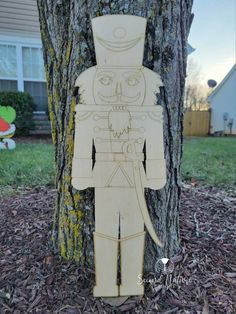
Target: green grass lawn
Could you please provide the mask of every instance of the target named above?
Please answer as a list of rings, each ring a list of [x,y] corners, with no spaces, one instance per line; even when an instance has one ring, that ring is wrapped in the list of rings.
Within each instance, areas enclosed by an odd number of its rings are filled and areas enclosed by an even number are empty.
[[[236,138],[195,138],[185,139],[184,146],[182,168],[183,180],[189,180],[193,179],[209,185],[220,186],[227,187],[225,186],[236,187]],[[18,143],[16,149],[12,151],[0,150],[0,195],[12,193],[19,187],[23,188],[41,186],[53,186],[54,180],[53,148],[52,144],[38,141],[38,143]]]
[[[39,141],[39,143],[18,143],[16,149],[11,151],[4,150],[0,150],[0,194],[7,194],[12,193],[18,188],[32,187],[49,185],[53,185],[54,181],[53,147],[53,144],[44,143]],[[17,138],[16,141],[17,144]]]
[[[236,185],[236,137],[221,137],[219,138],[193,138],[184,140],[182,167],[182,176],[184,180],[189,180],[194,179],[209,185],[225,187],[229,186],[234,188]]]

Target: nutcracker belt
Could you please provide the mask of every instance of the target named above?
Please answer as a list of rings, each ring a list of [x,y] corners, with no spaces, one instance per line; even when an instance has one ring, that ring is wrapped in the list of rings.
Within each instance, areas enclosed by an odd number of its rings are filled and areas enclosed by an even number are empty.
[[[144,194],[144,188],[142,182],[141,174],[141,170],[140,168],[141,164],[140,161],[143,161],[143,153],[140,153],[136,152],[135,145],[135,140],[129,140],[123,144],[122,150],[125,157],[125,160],[128,160],[132,162],[133,171],[134,175],[135,188],[139,205],[139,208],[141,212],[144,222],[145,225],[149,234],[153,240],[158,246],[163,247],[163,245],[157,235],[153,227],[149,214]]]
[[[129,157],[127,157],[127,155],[122,152],[123,153],[96,153],[95,160],[98,161],[131,161]],[[139,160],[140,162],[144,161],[144,155],[143,153],[139,153]]]

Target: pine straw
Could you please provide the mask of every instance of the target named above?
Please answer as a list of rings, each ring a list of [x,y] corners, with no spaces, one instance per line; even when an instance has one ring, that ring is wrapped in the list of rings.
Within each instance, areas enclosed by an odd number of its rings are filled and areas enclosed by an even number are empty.
[[[100,299],[94,299],[91,294],[94,277],[93,271],[80,269],[73,262],[65,261],[52,254],[49,231],[51,227],[53,202],[55,191],[48,189],[36,189],[23,191],[12,199],[6,198],[0,201],[0,243],[1,247],[0,256],[0,313],[132,313],[236,313],[236,273],[235,254],[236,226],[235,211],[236,197],[235,192],[224,192],[213,188],[185,186],[182,193],[181,228],[182,250],[180,254],[174,257],[167,268],[167,272],[159,278],[158,282],[145,284],[146,292],[144,299],[131,298],[118,308],[106,304]],[[155,279],[156,274],[149,274],[150,279]]]

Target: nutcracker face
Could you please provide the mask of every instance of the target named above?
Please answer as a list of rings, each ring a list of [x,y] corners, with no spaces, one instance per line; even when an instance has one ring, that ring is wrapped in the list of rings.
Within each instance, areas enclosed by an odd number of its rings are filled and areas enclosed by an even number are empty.
[[[107,68],[98,68],[96,71],[93,83],[93,95],[95,103],[99,105],[110,104],[108,105],[115,104],[137,105],[142,105],[144,101],[146,88],[145,79],[142,70],[139,68]]]

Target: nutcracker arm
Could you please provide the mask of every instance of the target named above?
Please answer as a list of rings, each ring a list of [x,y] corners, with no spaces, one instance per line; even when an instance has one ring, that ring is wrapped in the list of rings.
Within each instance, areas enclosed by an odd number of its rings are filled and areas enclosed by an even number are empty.
[[[146,141],[146,181],[147,179],[146,187],[153,189],[159,189],[163,188],[166,182],[166,164],[164,156],[164,148],[163,133],[162,112],[162,108],[159,106],[156,107],[156,112],[151,113],[149,122],[148,127],[148,131]]]
[[[92,151],[93,136],[92,131],[90,118],[90,114],[85,112],[80,112],[80,108],[81,107],[77,106],[76,111],[75,127],[74,146],[74,153],[72,163],[72,184],[74,188],[81,190],[85,189],[89,187],[93,187],[92,168],[93,168]]]

